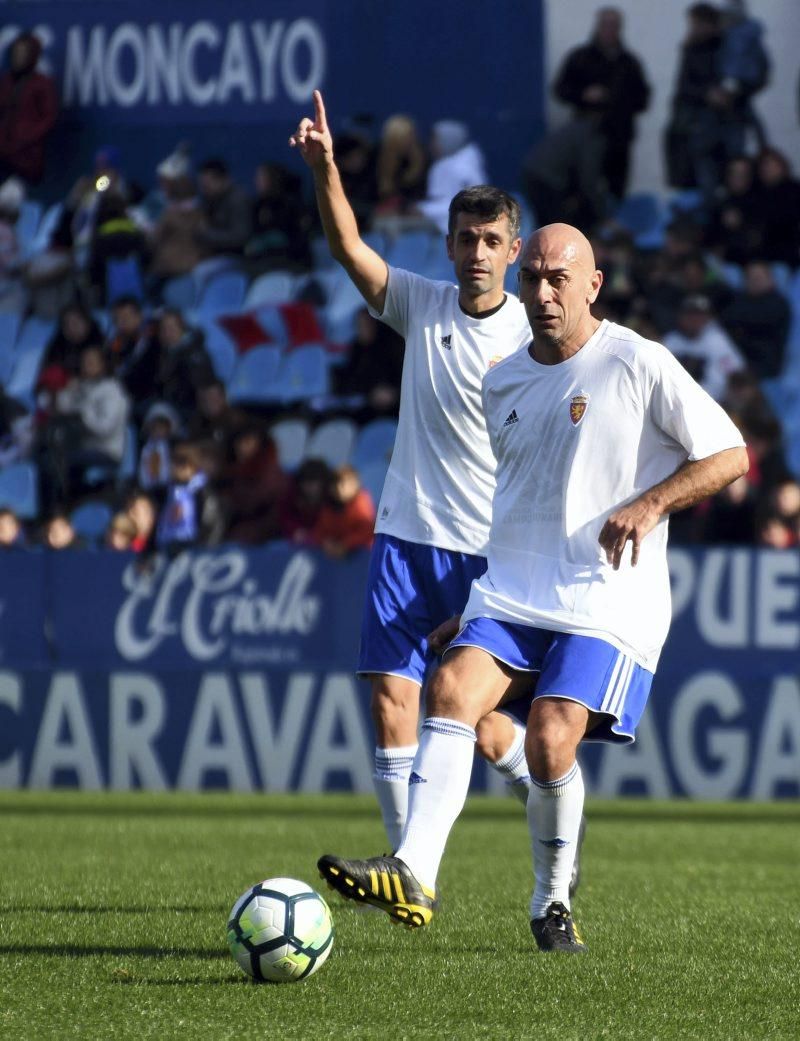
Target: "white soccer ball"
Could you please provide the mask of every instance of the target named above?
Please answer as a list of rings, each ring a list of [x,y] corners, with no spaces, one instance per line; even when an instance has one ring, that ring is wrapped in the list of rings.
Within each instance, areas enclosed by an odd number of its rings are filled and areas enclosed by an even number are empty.
[[[324,899],[304,882],[289,878],[272,878],[259,883],[247,890],[235,903],[229,916],[227,931],[228,944],[237,963],[249,975],[260,981],[293,982],[306,978],[318,970],[328,957],[332,948],[334,932],[330,911]]]

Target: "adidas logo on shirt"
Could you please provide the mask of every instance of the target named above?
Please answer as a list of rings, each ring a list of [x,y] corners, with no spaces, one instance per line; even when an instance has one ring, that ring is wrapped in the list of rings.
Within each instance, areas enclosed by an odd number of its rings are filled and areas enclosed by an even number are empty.
[[[440,338],[440,343],[442,347],[448,350],[452,350],[451,334],[449,334]]]
[[[503,426],[504,428],[517,423],[519,421],[515,408],[508,416],[504,422]]]

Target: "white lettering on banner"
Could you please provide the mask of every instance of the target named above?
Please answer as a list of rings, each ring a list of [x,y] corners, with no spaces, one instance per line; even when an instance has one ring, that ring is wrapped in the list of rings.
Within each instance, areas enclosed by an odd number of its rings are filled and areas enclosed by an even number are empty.
[[[229,789],[250,792],[254,787],[240,718],[235,707],[233,690],[229,678],[224,674],[209,673],[203,677],[192,717],[176,784],[179,789],[194,791],[203,787],[204,776],[208,771],[221,772],[227,776]],[[214,740],[215,729],[220,734],[219,740]]]
[[[627,746],[603,745],[596,784],[593,789],[593,794],[605,797],[614,797],[623,793],[627,782],[633,782],[644,789],[644,793],[654,798],[668,798],[672,793],[664,758],[652,713],[646,709],[637,728],[635,743]]]
[[[313,673],[297,673],[289,676],[280,723],[276,721],[270,707],[269,686],[263,673],[243,673],[239,676],[248,727],[263,788],[270,791],[290,791],[294,765],[298,760],[302,736],[307,726],[315,680]]]
[[[14,673],[3,671],[0,675],[0,705],[18,715],[22,704],[22,692],[20,680]],[[0,788],[16,788],[22,785],[21,757],[19,750],[13,752],[0,762]]]
[[[115,790],[132,790],[137,779],[141,788],[157,791],[168,788],[168,780],[153,748],[153,742],[161,734],[165,717],[165,697],[161,685],[148,675],[136,673],[111,675],[110,683],[109,744],[110,752],[109,787]],[[133,718],[133,708],[138,709],[138,718]]]
[[[140,25],[127,21],[110,30],[100,24],[89,28],[73,24],[66,33],[63,97],[66,105],[115,105],[126,109],[145,104],[151,106],[190,104],[201,108],[215,104],[226,104],[235,99],[247,104],[275,101],[279,85],[291,102],[304,103],[310,99],[313,89],[323,83],[327,61],[325,39],[318,22],[306,17],[287,22],[235,21],[223,27],[205,19],[188,25],[181,23]],[[17,33],[7,26],[0,34],[0,47],[8,46]],[[53,31],[47,26],[40,27],[48,44],[52,43]]]
[[[792,649],[800,646],[800,616],[797,611],[800,600],[800,553],[775,550],[762,550],[758,556],[757,601],[760,607],[757,615],[756,646],[769,649]],[[786,618],[787,611],[794,613],[794,621]]]
[[[372,759],[369,749],[370,744],[353,677],[347,674],[331,674],[326,677],[314,718],[314,726],[305,759],[305,766],[299,784],[299,790],[309,792],[324,791],[329,774],[345,772],[350,775],[354,792],[369,792],[373,791],[372,774]],[[344,737],[343,743],[335,743],[336,730],[340,727]]]
[[[123,574],[123,587],[129,594],[120,608],[115,623],[115,643],[120,654],[129,661],[139,661],[149,656],[167,639],[179,634],[185,651],[196,661],[209,661],[221,655],[236,637],[254,637],[272,635],[309,634],[317,624],[321,608],[321,599],[308,593],[317,569],[310,554],[300,552],[291,556],[273,597],[260,594],[257,582],[248,576],[248,556],[239,550],[230,550],[214,555],[184,553],[170,562],[162,558],[152,574],[139,574],[134,563]],[[174,599],[178,590],[187,581],[191,584],[180,618],[175,617]]]
[[[754,774],[751,796],[755,799],[769,799],[775,796],[780,785],[789,785],[800,795],[800,684],[797,677],[777,677],[766,711]]]
[[[669,724],[669,739],[671,759],[677,776],[689,796],[707,799],[728,799],[739,795],[748,766],[748,740],[746,731],[741,728],[724,730],[710,726],[702,730],[698,725],[698,716],[704,709],[713,708],[725,723],[731,721],[743,712],[745,699],[727,674],[710,671],[696,674],[678,692],[673,703]],[[720,766],[707,769],[697,757],[695,744],[698,738],[705,733],[708,755],[719,761]]]
[[[747,597],[750,566],[750,553],[746,550],[709,550],[705,555],[701,582],[697,591],[696,606],[698,627],[704,639],[713,646],[724,647],[741,647],[746,645],[748,638],[748,608]],[[729,588],[726,613],[720,602],[721,590],[727,577]]]
[[[73,673],[54,673],[50,686],[33,753],[28,782],[30,788],[50,788],[55,786],[57,773],[62,770],[74,771],[80,789],[96,790],[103,787],[100,765],[92,733],[90,717],[78,677]]]

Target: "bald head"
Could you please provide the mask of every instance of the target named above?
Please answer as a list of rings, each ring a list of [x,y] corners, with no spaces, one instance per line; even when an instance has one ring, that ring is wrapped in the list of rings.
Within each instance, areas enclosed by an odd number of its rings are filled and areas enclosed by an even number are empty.
[[[525,244],[520,259],[520,300],[524,304],[534,335],[534,350],[537,360],[549,359],[549,363],[555,363],[578,351],[597,328],[598,322],[591,316],[590,307],[596,298],[602,283],[602,273],[596,269],[593,251],[590,243],[580,230],[567,224],[555,223],[538,229]]]
[[[520,261],[521,267],[529,260],[547,258],[549,264],[563,264],[572,267],[580,267],[589,272],[593,272],[596,266],[593,250],[591,244],[584,234],[577,228],[564,223],[554,223],[540,228],[533,233],[524,245]]]

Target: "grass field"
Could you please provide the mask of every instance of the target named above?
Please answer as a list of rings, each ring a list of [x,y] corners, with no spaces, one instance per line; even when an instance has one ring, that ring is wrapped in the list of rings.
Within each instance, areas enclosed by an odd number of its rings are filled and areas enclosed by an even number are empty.
[[[371,799],[342,797],[127,795],[0,793],[0,1039],[305,1039],[330,1038],[435,1039],[747,1039],[800,1038],[800,811],[796,805],[701,805],[606,802],[589,804],[584,883],[574,911],[591,953],[578,959],[536,953],[526,918],[530,868],[524,817],[516,802],[474,798],[453,833],[440,880],[444,907],[429,929],[413,933],[392,927],[382,916],[355,914],[330,894],[337,933],[333,954],[317,975],[297,985],[250,984],[234,963],[225,945],[226,913],[247,886],[270,875],[293,875],[321,887],[314,865],[320,851],[369,856],[384,845]]]

